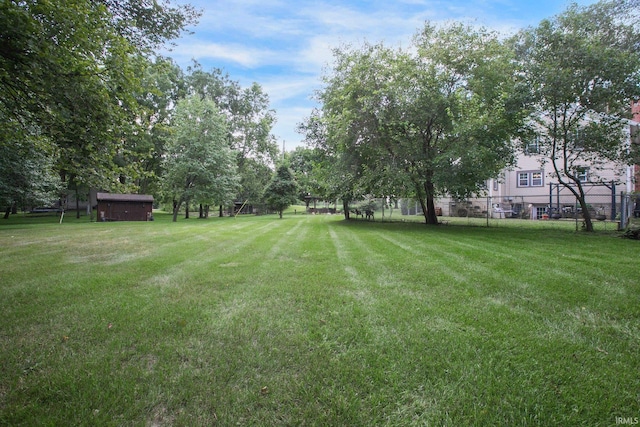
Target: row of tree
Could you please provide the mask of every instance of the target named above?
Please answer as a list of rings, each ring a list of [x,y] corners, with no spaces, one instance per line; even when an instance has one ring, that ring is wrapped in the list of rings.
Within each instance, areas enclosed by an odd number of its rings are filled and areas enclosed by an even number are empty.
[[[313,175],[306,171],[303,176],[313,176],[316,191],[328,198],[342,198],[348,219],[348,202],[366,195],[416,198],[421,203],[427,224],[437,224],[434,199],[446,195],[463,198],[482,193],[486,180],[497,177],[501,171],[513,165],[516,151],[535,140],[546,161],[551,163],[558,181],[569,188],[581,203],[583,212],[588,212],[580,172],[588,165],[594,170],[609,161],[631,164],[634,151],[626,144],[625,131],[632,101],[640,98],[640,2],[636,0],[603,1],[587,7],[571,6],[563,13],[506,39],[493,32],[456,23],[441,27],[426,25],[414,38],[409,49],[395,49],[379,44],[339,48],[334,51],[334,66],[324,77],[324,87],[316,94],[321,106],[299,128],[315,151],[304,155],[315,159]],[[586,215],[586,227],[592,231],[591,218]]]
[[[189,6],[173,6],[166,0],[59,0],[55,2],[41,0],[3,1],[0,5],[0,163],[0,205],[8,207],[48,205],[68,192],[75,193],[75,200],[86,198],[91,188],[109,191],[151,193],[174,203],[176,214],[182,204],[221,205],[236,200],[260,200],[271,176],[277,145],[271,131],[275,118],[267,95],[257,83],[245,89],[220,70],[206,71],[196,63],[184,71],[169,59],[158,56],[156,52],[181,34],[184,28],[198,19],[200,13]]]
[[[186,95],[176,100],[174,105],[168,106],[166,127],[170,133],[164,138],[155,141],[166,141],[151,158],[156,160],[151,176],[158,187],[148,191],[161,195],[165,200],[174,200],[174,221],[182,205],[199,204],[207,211],[210,206],[232,204],[235,200],[258,202],[263,200],[264,190],[272,175],[272,168],[278,153],[278,148],[271,131],[275,118],[275,112],[269,108],[269,98],[256,83],[245,89],[218,70],[207,72],[196,64],[183,79]]]
[[[43,202],[63,186],[78,190],[82,185],[108,189],[120,175],[137,178],[143,173],[136,161],[128,161],[137,136],[141,133],[137,120],[142,114],[143,73],[155,49],[179,35],[183,27],[197,18],[197,13],[188,7],[159,6],[155,1],[50,1],[26,0],[22,1],[3,1],[0,6],[0,148],[2,163],[0,178],[0,195],[2,204]]]
[[[198,12],[188,6],[175,7],[161,0],[10,0],[0,5],[0,206],[46,204],[65,191],[73,191],[78,201],[92,189],[149,192],[174,203],[174,220],[182,206],[201,205],[201,212],[234,201],[268,202],[280,211],[293,201],[290,194],[298,189],[300,200],[310,194],[329,200],[341,199],[348,219],[348,203],[366,195],[415,198],[421,203],[427,224],[436,224],[435,199],[443,194],[463,198],[483,192],[485,181],[513,164],[517,145],[528,145],[533,138],[560,181],[572,190],[588,214],[579,172],[587,165],[595,169],[606,161],[629,162],[634,153],[624,142],[625,120],[632,100],[640,99],[640,0],[603,1],[587,7],[571,6],[563,13],[506,39],[491,31],[456,23],[439,27],[428,24],[416,34],[409,49],[394,49],[381,44],[336,48],[334,66],[324,77],[324,87],[316,94],[321,106],[299,128],[311,148],[295,150],[287,159],[301,186],[297,186],[284,166],[270,183],[278,145],[270,133],[276,116],[259,84],[244,89],[220,70],[206,71],[196,63],[185,71],[154,53],[198,19]]]

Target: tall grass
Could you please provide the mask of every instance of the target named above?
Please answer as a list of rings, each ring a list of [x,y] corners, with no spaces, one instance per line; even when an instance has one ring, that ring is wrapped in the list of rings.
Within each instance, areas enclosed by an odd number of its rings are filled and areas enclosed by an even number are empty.
[[[617,238],[608,233],[587,234],[565,229],[450,226],[428,227],[421,224],[344,221],[339,217],[297,215],[179,220],[178,224],[161,214],[151,223],[88,223],[84,220],[45,218],[34,224],[19,218],[0,223],[0,312],[0,425],[398,425],[571,425],[610,426],[621,417],[640,417],[640,284],[638,267],[639,243]]]

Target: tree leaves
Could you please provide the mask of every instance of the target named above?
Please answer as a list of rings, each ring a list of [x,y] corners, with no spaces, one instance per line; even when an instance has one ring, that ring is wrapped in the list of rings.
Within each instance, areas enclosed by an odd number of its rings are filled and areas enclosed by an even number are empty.
[[[381,45],[366,44],[359,49],[346,48],[335,50],[335,68],[325,77],[326,87],[318,96],[322,103],[323,127],[314,126],[312,120],[304,127],[313,133],[323,130],[324,136],[310,135],[313,140],[321,140],[323,149],[336,153],[343,165],[343,174],[349,177],[347,194],[361,193],[415,197],[421,201],[427,224],[437,224],[433,198],[446,192],[462,197],[481,191],[485,180],[492,177],[513,160],[509,139],[521,125],[523,115],[507,111],[507,105],[520,107],[514,82],[513,52],[493,34],[483,30],[455,24],[439,28],[428,25],[414,38],[414,46],[411,51],[394,50]]]
[[[222,204],[232,201],[239,186],[239,179],[236,168],[236,153],[227,145],[228,122],[213,101],[192,96],[179,101],[176,110],[174,129],[174,135],[169,146],[165,161],[166,174],[163,180],[166,196],[178,202],[174,209],[174,222],[177,217],[177,212],[183,202],[197,202],[205,204]]]
[[[514,41],[523,76],[529,88],[533,107],[531,111],[532,132],[537,134],[542,153],[553,167],[557,179],[577,197],[585,214],[586,229],[592,231],[592,226],[585,200],[585,195],[580,176],[576,171],[590,167],[591,180],[598,181],[597,171],[610,162],[622,165],[629,161],[626,129],[631,103],[640,97],[640,57],[638,50],[640,35],[638,28],[637,0],[603,1],[587,7],[572,5],[562,14],[544,21],[537,27],[522,31]]]
[[[126,140],[141,130],[136,127],[139,107],[135,94],[140,93],[140,71],[145,68],[150,49],[177,35],[185,25],[195,20],[197,14],[189,7],[170,7],[165,1],[161,4],[155,1],[26,0],[21,2],[5,1],[0,4],[0,116],[0,131],[10,141],[17,141],[25,135],[34,135],[57,147],[57,167],[73,188],[83,184],[108,190],[122,185],[122,175],[138,175],[133,162],[115,161],[127,155]],[[17,170],[24,165],[14,164]]]
[[[280,218],[282,218],[283,211],[289,206],[297,201],[299,187],[295,179],[293,174],[286,164],[282,164],[277,168],[275,173],[270,182],[264,190],[264,198],[268,206],[278,211]]]

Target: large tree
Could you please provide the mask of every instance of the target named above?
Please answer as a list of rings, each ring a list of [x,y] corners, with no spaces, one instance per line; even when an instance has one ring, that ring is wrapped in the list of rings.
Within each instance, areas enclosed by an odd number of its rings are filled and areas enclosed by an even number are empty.
[[[144,194],[155,194],[159,189],[159,180],[163,174],[163,158],[171,138],[171,126],[177,102],[186,96],[186,82],[184,73],[173,61],[167,58],[158,57],[142,71],[141,88],[136,94],[137,101],[139,105],[137,122],[140,124],[138,132],[128,136],[125,142],[128,152],[117,160],[134,164],[138,166],[137,175],[129,175],[124,178],[133,182],[139,187],[139,191]]]
[[[348,160],[350,167],[343,172],[350,177],[356,193],[416,197],[421,203],[427,224],[437,224],[434,199],[446,193],[463,197],[482,191],[485,180],[493,177],[513,160],[510,138],[520,126],[520,104],[516,95],[512,51],[492,32],[456,24],[438,28],[428,25],[415,37],[413,50],[407,52],[378,45],[366,45],[359,49],[344,48],[335,50],[335,66],[319,96],[322,105],[322,122],[326,132],[323,138],[312,138],[321,141],[327,151],[336,153],[342,161]]]
[[[331,117],[320,109],[314,109],[311,115],[303,122],[299,124],[298,131],[304,135],[305,142],[314,148],[316,156],[313,173],[317,180],[318,195],[326,200],[342,199],[344,219],[350,220],[350,211],[349,206],[352,201],[360,199],[368,193],[361,183],[367,181],[362,179],[365,169],[362,158],[356,150],[348,150],[348,139],[344,140],[345,133],[335,131],[336,124],[331,122]]]
[[[298,197],[299,187],[292,172],[286,164],[281,164],[277,169],[271,180],[264,191],[264,198],[268,206],[278,212],[280,218],[283,218],[283,211],[288,207],[296,202]]]
[[[192,96],[180,101],[176,107],[176,114],[174,126],[175,133],[169,146],[165,161],[164,187],[166,196],[174,201],[173,214],[174,223],[183,203],[222,204],[232,201],[240,183],[236,170],[236,154],[227,144],[228,126],[226,118],[219,110],[213,101]]]
[[[19,139],[8,139],[9,135],[0,133],[0,181],[0,206],[6,207],[4,219],[8,218],[11,212],[17,210],[17,206],[51,206],[62,189],[59,175],[55,169],[56,155],[47,139],[30,132],[25,132]],[[21,131],[17,130],[12,135],[20,135]]]
[[[103,188],[117,186],[125,169],[135,167],[135,163],[116,161],[128,153],[123,144],[128,135],[138,132],[136,124],[138,105],[134,95],[139,89],[139,68],[144,67],[152,50],[180,33],[183,27],[195,19],[197,14],[189,7],[170,7],[167,2],[160,3],[154,0],[124,1],[59,0],[54,2],[41,0],[3,1],[0,5],[0,115],[0,132],[7,134],[7,139],[15,143],[28,132],[55,146],[60,176],[74,188],[93,186]]]
[[[244,200],[251,199],[255,204],[261,196],[254,191],[256,165],[261,171],[266,166],[272,166],[277,156],[278,148],[274,137],[271,133],[275,118],[275,112],[270,108],[268,96],[259,84],[254,83],[244,89],[237,81],[231,79],[229,75],[218,69],[207,71],[203,70],[200,64],[196,63],[187,70],[187,80],[190,93],[213,100],[226,116],[229,122],[228,144],[237,153],[237,163],[238,171],[242,177],[242,186],[236,198]]]
[[[601,1],[586,7],[573,5],[560,15],[543,21],[536,27],[522,31],[515,40],[524,74],[532,95],[531,138],[535,138],[545,162],[551,163],[557,181],[573,193],[581,206],[586,231],[593,231],[592,219],[585,197],[585,182],[599,182],[598,170],[612,162],[623,165],[628,162],[628,119],[632,101],[640,98],[640,22],[638,14],[640,2],[636,0]]]
[[[240,201],[256,207],[260,205],[264,205],[264,189],[268,184],[272,177],[273,171],[266,163],[250,158],[244,160],[243,169],[239,171],[240,179],[240,187],[236,196],[236,201]]]

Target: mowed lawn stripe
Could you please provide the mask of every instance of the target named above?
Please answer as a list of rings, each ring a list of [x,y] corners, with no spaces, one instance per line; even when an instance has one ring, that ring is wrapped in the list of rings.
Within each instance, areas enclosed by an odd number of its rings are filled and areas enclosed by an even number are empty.
[[[0,266],[3,277],[17,277],[21,280],[3,282],[0,304],[5,320],[0,327],[0,424],[158,425],[613,425],[616,417],[638,412],[639,288],[634,269],[640,252],[636,242],[564,231],[465,227],[355,221],[343,221],[340,217],[296,215],[179,220],[175,225],[159,214],[157,222],[142,224],[67,224],[37,228],[0,228],[0,254],[14,262]]]
[[[591,257],[601,251],[599,243],[590,244],[590,237],[575,236],[570,233],[562,236],[571,241],[576,240],[575,246],[563,247],[558,255],[558,240],[553,236],[525,232],[529,239],[516,236],[511,240],[482,238],[486,231],[470,230],[471,237],[459,235],[459,230],[445,230],[426,232],[417,239],[411,233],[403,234],[402,230],[376,235],[411,254],[410,262],[399,261],[398,278],[411,265],[422,265],[419,269],[425,272],[421,285],[434,289],[434,272],[458,270],[458,275],[444,273],[441,278],[449,278],[441,302],[447,303],[446,292],[457,300],[450,300],[451,310],[443,309],[446,305],[434,304],[441,307],[435,317],[446,321],[435,322],[440,325],[449,325],[449,332],[492,330],[496,339],[488,342],[503,343],[496,348],[510,349],[513,338],[501,334],[520,335],[519,339],[530,342],[528,348],[555,348],[577,340],[583,347],[587,359],[593,363],[602,364],[601,356],[608,353],[597,341],[585,337],[601,335],[597,329],[583,328],[579,335],[572,333],[576,328],[575,315],[567,316],[566,307],[587,314],[595,307],[601,307],[602,312],[590,315],[599,318],[608,318],[608,310],[620,311],[616,308],[628,303],[608,296],[608,284],[616,280],[611,275],[621,261],[615,257],[607,257],[589,262]],[[625,330],[623,353],[629,354],[637,339],[637,328],[628,326],[630,321],[637,325],[637,315],[632,312],[619,325],[615,320],[609,325],[615,330]],[[539,371],[542,378],[554,378],[553,363]],[[627,290],[630,285],[637,296],[637,286],[625,279],[617,287]],[[587,377],[570,380],[564,387],[580,387],[580,381],[587,381]],[[539,247],[540,251],[523,252],[522,247]],[[624,254],[622,263],[627,265],[633,254]],[[637,248],[625,242],[621,245],[637,253]],[[604,286],[594,290],[593,283],[599,283]],[[579,256],[584,262],[575,263]],[[609,280],[600,280],[609,274]],[[599,389],[600,396],[606,393]],[[500,382],[509,380],[501,377]],[[603,381],[612,386],[611,381]]]

